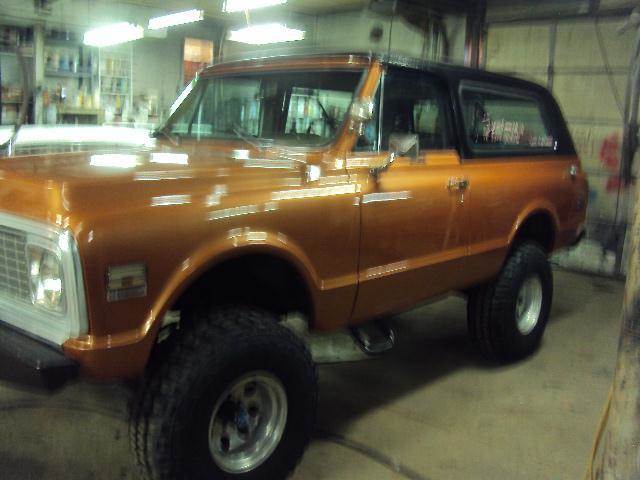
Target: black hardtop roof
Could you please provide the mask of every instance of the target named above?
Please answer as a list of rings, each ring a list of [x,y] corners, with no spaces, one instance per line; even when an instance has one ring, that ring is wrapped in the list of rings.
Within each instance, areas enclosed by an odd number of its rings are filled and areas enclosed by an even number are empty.
[[[343,51],[314,49],[310,50],[306,49],[292,53],[279,54],[275,53],[251,58],[241,58],[226,60],[216,65],[240,64],[246,62],[253,62],[260,61],[267,65],[272,61],[306,58],[313,56],[354,57],[372,61],[376,60],[388,65],[424,71],[438,76],[453,84],[457,84],[462,80],[493,83],[537,92],[543,94],[548,92],[544,87],[533,82],[507,75],[455,64],[420,59],[399,54],[371,51]]]

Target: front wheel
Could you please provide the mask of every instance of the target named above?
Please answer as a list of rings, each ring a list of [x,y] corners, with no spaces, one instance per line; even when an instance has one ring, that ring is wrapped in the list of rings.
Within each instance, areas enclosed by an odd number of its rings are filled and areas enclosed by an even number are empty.
[[[132,445],[144,477],[150,480],[186,479],[227,480],[282,479],[288,476],[300,459],[309,441],[315,417],[317,390],[316,370],[306,347],[292,332],[278,324],[276,318],[265,312],[245,307],[206,310],[195,315],[194,324],[179,337],[160,366],[145,379],[132,408],[131,429]]]
[[[526,242],[519,245],[507,260],[499,276],[490,284],[478,288],[470,293],[468,307],[468,322],[470,335],[480,348],[481,352],[489,359],[501,362],[506,362],[522,358],[534,352],[539,345],[547,323],[551,306],[553,287],[552,274],[546,253],[540,245],[532,242]]]

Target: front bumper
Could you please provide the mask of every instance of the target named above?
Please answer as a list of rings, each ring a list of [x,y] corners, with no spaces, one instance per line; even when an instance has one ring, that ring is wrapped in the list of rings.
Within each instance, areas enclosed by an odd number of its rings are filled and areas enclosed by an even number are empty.
[[[0,321],[0,379],[28,386],[49,389],[56,389],[77,376],[78,372],[78,364],[64,355],[61,350],[33,338],[5,324]]]

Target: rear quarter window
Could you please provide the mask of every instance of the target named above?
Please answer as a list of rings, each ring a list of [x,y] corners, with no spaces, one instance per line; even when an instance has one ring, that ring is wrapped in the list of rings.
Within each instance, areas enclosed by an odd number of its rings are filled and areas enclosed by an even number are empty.
[[[462,84],[460,91],[460,98],[467,141],[471,150],[476,154],[528,154],[551,153],[557,149],[557,138],[552,128],[549,115],[543,104],[536,95],[520,90],[503,89],[498,86],[479,86]]]

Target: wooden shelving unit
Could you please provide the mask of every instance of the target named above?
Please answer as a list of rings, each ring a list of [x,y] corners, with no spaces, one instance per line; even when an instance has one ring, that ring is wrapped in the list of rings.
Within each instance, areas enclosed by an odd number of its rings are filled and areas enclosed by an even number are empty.
[[[30,82],[33,78],[34,62],[34,53],[33,32],[32,28],[2,26],[3,31],[0,37],[0,84],[2,100],[2,105],[0,109],[0,125],[14,124],[17,118],[22,102],[22,95],[23,81],[16,50],[18,47],[25,61]],[[27,122],[33,121],[33,98],[29,98],[29,102],[27,110]]]
[[[108,119],[109,123],[116,124],[124,121],[123,116],[132,109],[133,103],[132,78],[132,50],[130,45],[126,45],[118,48],[103,48],[99,50],[99,79],[100,104],[107,112],[104,117],[113,115],[113,118]]]
[[[102,117],[95,102],[99,82],[97,68],[98,54],[97,49],[83,45],[78,34],[71,32],[63,32],[53,30],[46,32],[44,38],[44,73],[43,88],[46,92],[43,96],[44,119],[49,123],[80,124],[99,124]]]

